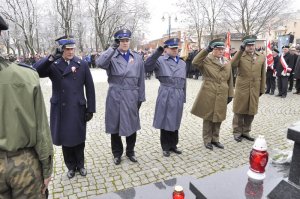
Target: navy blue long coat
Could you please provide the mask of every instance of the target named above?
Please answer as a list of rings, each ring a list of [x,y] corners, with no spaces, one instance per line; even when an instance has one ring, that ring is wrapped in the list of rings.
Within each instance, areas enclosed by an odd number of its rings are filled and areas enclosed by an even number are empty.
[[[61,145],[70,147],[75,146],[84,142],[86,138],[86,131],[85,112],[95,113],[95,92],[93,80],[87,62],[81,60],[77,57],[73,57],[69,64],[62,58],[59,59],[54,62],[48,61],[48,58],[43,59],[32,66],[37,69],[40,77],[49,77],[52,82],[52,96],[50,100],[51,105],[50,114],[50,125],[53,142],[56,145]],[[85,88],[85,95],[84,92],[84,86]]]
[[[175,131],[179,129],[181,122],[183,110],[183,106],[186,101],[186,63],[180,59],[176,62],[168,55],[161,56],[164,50],[159,48],[146,60],[145,65],[146,72],[154,70],[157,78],[160,82],[160,86],[158,92],[154,117],[153,126],[157,129],[163,129],[169,131]]]
[[[118,50],[115,50],[110,47],[100,55],[96,62],[97,67],[103,68],[107,71],[109,88],[106,100],[106,105],[105,120],[106,132],[110,134],[118,134],[121,136],[129,136],[131,135],[141,128],[138,107],[138,103],[145,102],[145,90],[144,63],[141,56],[139,54],[129,50],[130,56],[128,63],[122,56]]]

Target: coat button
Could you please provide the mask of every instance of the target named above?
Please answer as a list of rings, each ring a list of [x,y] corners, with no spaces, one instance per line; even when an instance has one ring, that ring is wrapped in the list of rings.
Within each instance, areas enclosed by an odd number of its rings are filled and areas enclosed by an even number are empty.
[[[64,93],[65,91],[63,88],[62,92]]]
[[[62,106],[65,106],[66,104],[67,103],[62,103]]]

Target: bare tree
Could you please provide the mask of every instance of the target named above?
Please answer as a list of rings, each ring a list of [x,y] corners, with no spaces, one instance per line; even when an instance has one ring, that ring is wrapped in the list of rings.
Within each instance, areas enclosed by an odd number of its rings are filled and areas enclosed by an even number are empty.
[[[185,15],[184,21],[190,28],[192,32],[196,32],[197,35],[198,45],[199,50],[201,47],[202,36],[205,23],[205,13],[202,5],[199,0],[189,0],[183,3],[181,2],[183,1],[179,1],[178,5],[182,10],[182,11]]]
[[[70,35],[72,32],[72,18],[74,6],[73,5],[73,0],[56,0],[56,4],[57,10],[61,18],[60,25],[61,23],[61,28],[63,28],[65,35]]]
[[[216,34],[216,25],[220,19],[221,15],[222,10],[223,11],[226,0],[207,0],[209,1],[203,0],[199,0],[199,2],[203,8],[205,13],[205,17],[206,21],[205,21],[208,27],[210,36],[210,40],[214,39],[214,37]]]
[[[105,49],[110,42],[114,32],[119,29],[126,27],[132,30],[132,32],[138,31],[142,25],[141,24],[146,21],[149,17],[149,13],[147,10],[145,1],[139,1],[135,0],[131,1],[127,0],[128,1],[122,0],[90,0],[90,7],[94,14],[94,21],[97,38],[99,38],[101,45],[102,49]]]
[[[6,6],[2,5],[0,7],[0,13],[6,18],[10,21],[14,23],[21,31],[23,35],[24,39],[24,43],[26,48],[30,53],[32,56],[35,52],[34,47],[34,27],[36,23],[35,18],[35,8],[34,4],[32,0],[5,0],[6,4]]]
[[[278,13],[282,12],[285,6],[288,1],[286,0],[231,0],[226,2],[226,6],[224,19],[227,24],[233,29],[240,33],[247,35],[252,34],[258,34],[263,31],[267,28],[266,24],[275,17]]]

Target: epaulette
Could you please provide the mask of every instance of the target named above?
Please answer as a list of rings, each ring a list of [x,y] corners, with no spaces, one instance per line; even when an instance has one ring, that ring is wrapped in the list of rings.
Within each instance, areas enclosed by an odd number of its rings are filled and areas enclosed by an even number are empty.
[[[32,67],[31,66],[24,63],[18,63],[18,65],[24,67],[29,68],[35,71],[36,71],[36,69]]]

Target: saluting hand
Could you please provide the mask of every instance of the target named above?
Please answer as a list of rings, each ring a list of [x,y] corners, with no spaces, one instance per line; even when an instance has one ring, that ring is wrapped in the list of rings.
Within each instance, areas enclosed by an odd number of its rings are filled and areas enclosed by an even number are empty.
[[[62,57],[62,53],[63,53],[61,49],[57,48],[57,46],[56,46],[52,48],[51,53],[49,59],[49,61],[54,61]]]
[[[118,40],[114,40],[114,41],[111,45],[111,46],[114,50],[118,48],[120,44],[120,41]]]
[[[245,51],[245,44],[243,42],[240,47],[240,51]]]
[[[208,45],[206,49],[206,50],[208,53],[213,51],[213,47],[210,45]]]

